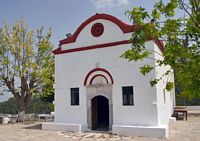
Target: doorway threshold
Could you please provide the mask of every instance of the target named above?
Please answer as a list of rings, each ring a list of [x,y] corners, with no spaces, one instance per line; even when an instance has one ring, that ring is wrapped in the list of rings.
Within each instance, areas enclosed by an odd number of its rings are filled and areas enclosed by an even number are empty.
[[[96,133],[100,133],[111,134],[112,132],[112,130],[108,130],[110,129],[106,130],[105,129],[103,130],[96,129],[96,130],[89,129],[86,131],[84,132]]]

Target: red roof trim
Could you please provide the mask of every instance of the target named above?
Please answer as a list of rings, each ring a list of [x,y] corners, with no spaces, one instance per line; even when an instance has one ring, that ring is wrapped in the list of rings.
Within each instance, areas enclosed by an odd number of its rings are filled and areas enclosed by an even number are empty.
[[[107,14],[97,14],[91,17],[81,24],[72,36],[59,41],[60,45],[66,44],[70,43],[75,42],[79,34],[85,26],[86,26],[91,22],[98,19],[103,19],[111,21],[119,26],[119,28],[124,32],[122,33],[127,33],[132,32],[136,29],[133,29],[137,26],[129,25],[127,24],[115,17]]]
[[[60,45],[60,47],[54,50],[53,53],[57,55],[58,54],[70,53],[72,52],[83,51],[92,49],[103,48],[120,45],[123,44],[127,44],[131,43],[127,40],[120,41],[108,43],[96,45],[89,46],[76,48],[64,50],[61,50],[61,45],[70,43],[75,42],[79,34],[84,27],[91,22],[97,19],[104,19],[109,20],[114,23],[118,25],[121,30],[125,33],[128,33],[133,32],[140,27],[137,25],[129,25],[125,23],[117,18],[107,14],[96,14],[88,19],[79,26],[79,27],[72,36],[59,41]],[[163,46],[163,42],[157,39],[152,38],[154,37],[149,37],[148,41],[149,40],[154,40],[156,44],[157,44],[161,51],[163,51],[164,47]]]
[[[132,43],[128,40],[123,40],[125,41],[120,41],[109,43],[102,44],[89,46],[76,48],[64,50],[61,50],[61,47],[57,48],[58,49],[53,50],[53,52],[55,55],[69,53],[83,51],[94,49],[103,48],[111,47],[120,45],[125,44],[130,44]],[[163,42],[161,40],[155,39],[148,39],[150,40],[154,40],[157,45],[162,52],[164,50],[163,46]]]
[[[153,37],[151,36],[147,39],[149,40],[153,40],[157,45],[162,52],[164,49],[164,45],[162,40],[156,39]]]
[[[164,44],[162,40],[154,39],[155,42],[162,52],[164,49]]]
[[[124,44],[129,44],[131,43],[127,40],[123,40],[125,41],[120,41],[116,42],[108,43],[103,44],[95,45],[84,47],[75,48],[66,50],[61,50],[61,47],[58,48],[53,51],[53,53],[57,55],[57,54],[61,54],[75,52],[89,50],[93,49],[102,48],[111,47]]]
[[[85,87],[88,81],[89,76],[94,72],[99,71],[106,72],[104,73],[108,74],[111,80],[111,83],[114,84],[113,78],[111,74],[106,70],[102,68],[96,68],[92,70],[86,75],[84,82],[84,85]]]

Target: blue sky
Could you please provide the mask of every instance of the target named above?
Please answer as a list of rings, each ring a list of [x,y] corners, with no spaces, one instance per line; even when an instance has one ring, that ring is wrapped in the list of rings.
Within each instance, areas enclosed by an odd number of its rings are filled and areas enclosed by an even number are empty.
[[[142,6],[150,9],[153,7],[152,3],[156,1],[152,0],[1,0],[0,9],[0,26],[4,25],[3,24],[3,20],[5,20],[11,24],[15,23],[15,22],[23,17],[28,24],[29,27],[36,29],[44,25],[45,29],[52,28],[53,35],[52,37],[52,41],[55,47],[58,45],[58,41],[64,38],[66,33],[74,33],[78,26],[88,18],[96,13],[105,13],[110,14],[117,17],[126,22],[129,22],[128,18],[124,14],[126,10],[130,10],[134,6]]]
[[[126,10],[130,10],[135,6],[141,6],[146,8],[150,11],[153,7],[153,3],[157,0],[1,0],[0,5],[0,28],[3,24],[3,22],[5,19],[8,23],[13,24],[18,20],[23,17],[28,24],[29,28],[33,29],[37,29],[43,26],[47,29],[52,28],[52,32],[53,34],[51,40],[55,48],[57,47],[59,40],[65,38],[65,33],[74,33],[81,23],[91,16],[97,13],[105,13],[110,14],[117,17],[122,20],[128,23],[129,22],[128,17],[124,14]],[[6,100],[8,96],[0,96],[0,101]],[[170,0],[163,0],[168,1]]]

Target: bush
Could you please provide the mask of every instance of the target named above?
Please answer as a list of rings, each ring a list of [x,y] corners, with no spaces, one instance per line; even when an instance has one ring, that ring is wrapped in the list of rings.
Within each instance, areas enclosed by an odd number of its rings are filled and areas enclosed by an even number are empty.
[[[8,101],[2,102],[0,104],[0,113],[9,114],[17,114],[18,112],[18,106],[17,108],[16,100],[14,98],[10,98]]]
[[[26,113],[49,113],[54,110],[54,104],[53,106],[52,102],[45,102],[41,100],[40,96],[36,95],[33,95],[29,103],[27,108]],[[0,113],[9,114],[16,114],[18,113],[18,109],[16,101],[14,98],[10,98],[8,101],[2,102],[0,104]]]
[[[176,94],[176,105],[181,106],[200,106],[200,98],[195,98],[191,99],[187,97],[185,97],[180,94]]]

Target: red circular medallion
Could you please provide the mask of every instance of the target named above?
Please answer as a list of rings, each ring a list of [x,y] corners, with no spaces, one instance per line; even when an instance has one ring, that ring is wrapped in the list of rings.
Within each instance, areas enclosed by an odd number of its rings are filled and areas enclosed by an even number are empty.
[[[104,27],[103,24],[99,23],[95,23],[92,27],[91,29],[91,33],[94,37],[98,37],[102,35],[104,31]]]

